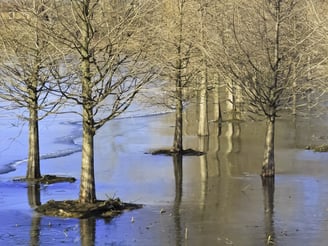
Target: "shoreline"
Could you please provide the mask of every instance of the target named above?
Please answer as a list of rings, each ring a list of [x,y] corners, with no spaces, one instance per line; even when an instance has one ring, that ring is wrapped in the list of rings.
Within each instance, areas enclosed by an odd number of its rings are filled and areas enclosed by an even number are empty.
[[[60,117],[55,116],[57,120],[59,120],[57,124],[59,128],[71,128],[70,132],[66,135],[59,137],[54,137],[51,145],[61,144],[63,147],[53,151],[49,151],[41,154],[40,157],[40,161],[48,159],[54,159],[64,157],[73,154],[77,152],[81,152],[82,147],[80,142],[82,135],[82,128],[81,121],[76,120],[72,121],[67,121],[67,116],[61,120]],[[113,121],[123,121],[129,119],[133,119],[153,117],[158,117],[172,113],[172,111],[168,110],[161,109],[160,111],[154,109],[147,112],[139,115],[134,112],[140,112],[140,110],[131,111],[124,113],[120,116],[114,119],[107,123],[108,124]],[[13,160],[8,163],[4,163],[0,165],[0,175],[1,175],[16,171],[17,167],[21,165],[26,164],[27,160],[27,155],[25,158]],[[40,132],[40,139],[44,138]],[[41,143],[39,148],[42,149]],[[72,146],[70,148],[64,146]],[[45,125],[49,124],[47,122]],[[5,154],[6,152],[2,152]]]

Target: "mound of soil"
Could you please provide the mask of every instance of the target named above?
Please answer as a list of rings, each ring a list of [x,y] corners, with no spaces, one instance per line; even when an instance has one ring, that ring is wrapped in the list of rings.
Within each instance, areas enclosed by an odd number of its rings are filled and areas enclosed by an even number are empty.
[[[314,145],[306,146],[306,149],[309,150],[313,150],[315,152],[328,152],[328,145],[326,144],[322,144],[324,145]]]
[[[72,183],[76,181],[77,180],[73,177],[60,176],[52,175],[45,175],[38,179],[28,179],[24,177],[20,178],[15,178],[14,181],[19,182],[34,182],[44,184],[50,184],[63,182],[67,182]]]
[[[196,156],[200,156],[206,154],[203,152],[191,149],[187,149],[180,151],[176,151],[172,149],[160,149],[158,150],[154,150],[150,152],[149,153],[149,154],[156,155],[166,155],[170,156],[175,155],[179,155]]]
[[[82,203],[77,200],[55,201],[51,200],[44,204],[36,208],[35,211],[44,215],[50,216],[54,216],[74,218],[85,218],[94,217],[111,218],[121,213],[126,210],[130,210],[137,209],[143,206],[139,204],[125,203],[121,202],[120,199],[110,199],[108,200],[98,200],[94,203]]]

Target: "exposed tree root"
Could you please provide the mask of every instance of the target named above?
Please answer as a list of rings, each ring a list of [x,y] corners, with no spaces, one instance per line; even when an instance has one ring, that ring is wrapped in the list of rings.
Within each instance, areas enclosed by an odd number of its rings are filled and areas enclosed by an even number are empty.
[[[49,216],[54,216],[74,218],[87,218],[91,217],[112,218],[117,215],[121,214],[123,211],[137,209],[143,206],[139,204],[125,203],[121,202],[120,199],[110,199],[108,200],[98,200],[94,203],[81,203],[77,200],[56,201],[52,200],[49,201],[45,204],[41,205],[34,210],[40,213]]]
[[[67,182],[72,183],[76,181],[77,180],[73,177],[60,176],[52,175],[45,175],[40,178],[36,179],[29,179],[25,177],[19,178],[15,178],[14,181],[19,182],[32,182],[44,184],[50,184],[63,182]]]

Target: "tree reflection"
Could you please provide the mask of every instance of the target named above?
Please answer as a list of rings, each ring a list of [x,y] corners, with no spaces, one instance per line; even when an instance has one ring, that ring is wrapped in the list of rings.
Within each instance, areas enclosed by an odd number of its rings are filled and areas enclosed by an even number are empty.
[[[203,136],[199,137],[199,149],[200,151],[205,153],[205,154],[200,156],[200,165],[201,185],[201,193],[200,200],[201,208],[204,209],[207,190],[208,184],[208,161],[207,157],[209,149],[209,137],[207,136]]]
[[[40,245],[40,237],[41,225],[40,227],[41,221],[41,216],[34,214],[32,218],[32,220],[30,230],[30,245]],[[36,183],[28,183],[28,188],[27,186],[28,192],[28,202],[31,208],[34,208],[40,205],[41,205],[40,192],[40,184]]]
[[[41,205],[40,190],[40,184],[36,183],[28,183],[28,202],[31,208],[34,208],[40,205]]]
[[[217,164],[215,168],[216,174],[219,178],[220,174],[220,167],[221,169],[220,162],[220,156],[221,144],[220,139],[222,132],[222,124],[220,123],[216,126],[218,127],[214,127],[214,132],[216,132],[216,134],[212,134],[210,135],[211,143],[209,146],[211,146],[215,157],[213,160],[215,160]]]
[[[240,151],[241,140],[240,137],[241,128],[240,123],[239,121],[228,121],[227,124],[226,136],[227,140],[227,154],[232,153],[239,153]]]
[[[84,246],[91,246],[95,245],[96,219],[94,218],[89,218],[87,219],[80,219],[80,231],[81,245]]]
[[[221,173],[227,176],[231,176],[232,169],[231,171],[231,169],[234,162],[234,158],[236,157],[235,153],[240,153],[241,149],[241,137],[240,139],[241,129],[240,122],[238,121],[230,121],[226,123],[226,129],[225,133],[226,141],[226,148],[224,152],[226,159],[226,163],[228,163],[224,166],[221,167],[226,169],[222,170]]]
[[[264,207],[264,211],[265,215],[264,217],[265,221],[266,239],[265,237],[266,242],[265,242],[267,245],[274,244],[275,240],[274,219],[273,220],[274,212],[274,192],[275,188],[274,177],[267,177],[262,179]]]
[[[183,191],[183,169],[182,165],[183,159],[183,155],[179,154],[174,154],[173,157],[174,170],[175,182],[175,197],[173,211],[175,225],[176,239],[176,245],[181,245],[183,239],[182,234],[181,222],[180,209]]]

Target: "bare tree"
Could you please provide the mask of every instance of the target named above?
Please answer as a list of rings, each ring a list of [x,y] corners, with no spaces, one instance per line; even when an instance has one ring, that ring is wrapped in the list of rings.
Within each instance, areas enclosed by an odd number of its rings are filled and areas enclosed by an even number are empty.
[[[0,41],[1,51],[0,57],[1,61],[0,78],[1,88],[0,97],[4,102],[3,106],[7,109],[17,109],[16,112],[22,113],[18,116],[29,122],[29,132],[28,163],[26,179],[41,179],[40,165],[39,136],[39,121],[59,109],[61,97],[52,90],[56,85],[55,80],[65,80],[59,76],[59,72],[58,59],[50,44],[49,40],[40,30],[42,23],[48,21],[45,11],[46,0],[18,0],[6,3],[6,11],[1,20],[2,24]],[[24,109],[28,111],[27,116],[24,112]]]
[[[208,124],[208,81],[209,77],[207,51],[206,53],[207,47],[207,43],[208,35],[207,29],[208,27],[207,22],[209,18],[208,11],[209,4],[204,0],[199,0],[199,9],[200,15],[199,19],[200,31],[199,35],[200,37],[199,49],[201,58],[200,64],[201,70],[200,74],[199,93],[199,101],[198,134],[200,136],[205,136],[209,135]]]
[[[319,95],[321,94],[326,95],[327,91],[327,79],[328,51],[327,47],[328,41],[328,19],[326,13],[328,9],[328,5],[326,1],[318,0],[307,0],[306,3],[308,24],[313,31],[312,40],[311,38],[313,52],[311,57],[309,57],[309,62],[313,68],[308,74],[310,80],[314,77],[316,78],[316,82],[314,86],[309,87],[308,90],[312,93],[308,95],[308,99],[309,98],[307,106],[310,109],[314,107],[318,108],[317,112],[322,112],[320,113],[326,114],[326,106],[323,102],[327,98],[324,96],[319,98],[315,97],[315,102],[311,96],[312,94]]]
[[[261,176],[274,176],[275,172],[274,146],[275,126],[276,118],[280,112],[290,100],[292,93],[292,87],[294,81],[304,82],[306,73],[310,70],[307,60],[309,50],[305,43],[311,35],[311,31],[307,30],[295,39],[295,33],[291,32],[291,28],[297,16],[301,16],[305,10],[302,6],[300,1],[295,0],[291,1],[273,0],[257,0],[253,1],[240,1],[234,7],[234,13],[231,19],[231,25],[230,32],[226,33],[222,39],[223,53],[225,57],[222,64],[227,76],[236,83],[241,89],[244,101],[247,101],[248,111],[265,117],[267,124],[267,128],[265,140],[265,146],[264,157]]]
[[[198,10],[199,6],[194,0],[171,0],[169,1],[159,1],[158,5],[152,19],[153,31],[151,34],[153,41],[154,48],[153,53],[153,60],[156,65],[161,68],[161,77],[162,82],[158,83],[161,89],[164,93],[157,98],[157,102],[168,106],[175,111],[175,126],[173,142],[173,146],[170,152],[175,153],[183,153],[183,110],[185,105],[191,96],[195,95],[194,83],[199,70],[195,62],[198,58],[196,56],[197,51],[195,41],[195,35],[194,28],[198,26],[199,22],[197,16],[199,16]]]
[[[56,25],[43,27],[47,34],[54,38],[59,46],[63,45],[70,48],[70,53],[65,55],[72,58],[71,63],[77,66],[69,71],[79,78],[75,81],[71,81],[71,88],[69,92],[61,91],[65,98],[75,103],[81,110],[75,111],[82,116],[83,126],[82,157],[80,192],[79,199],[80,203],[96,203],[94,168],[94,138],[96,131],[107,122],[123,113],[131,104],[135,96],[145,83],[153,78],[154,68],[145,62],[146,51],[147,45],[143,42],[142,27],[143,27],[142,18],[143,14],[146,10],[147,1],[112,1],[90,0],[72,1],[57,2],[51,11],[57,21]]]

